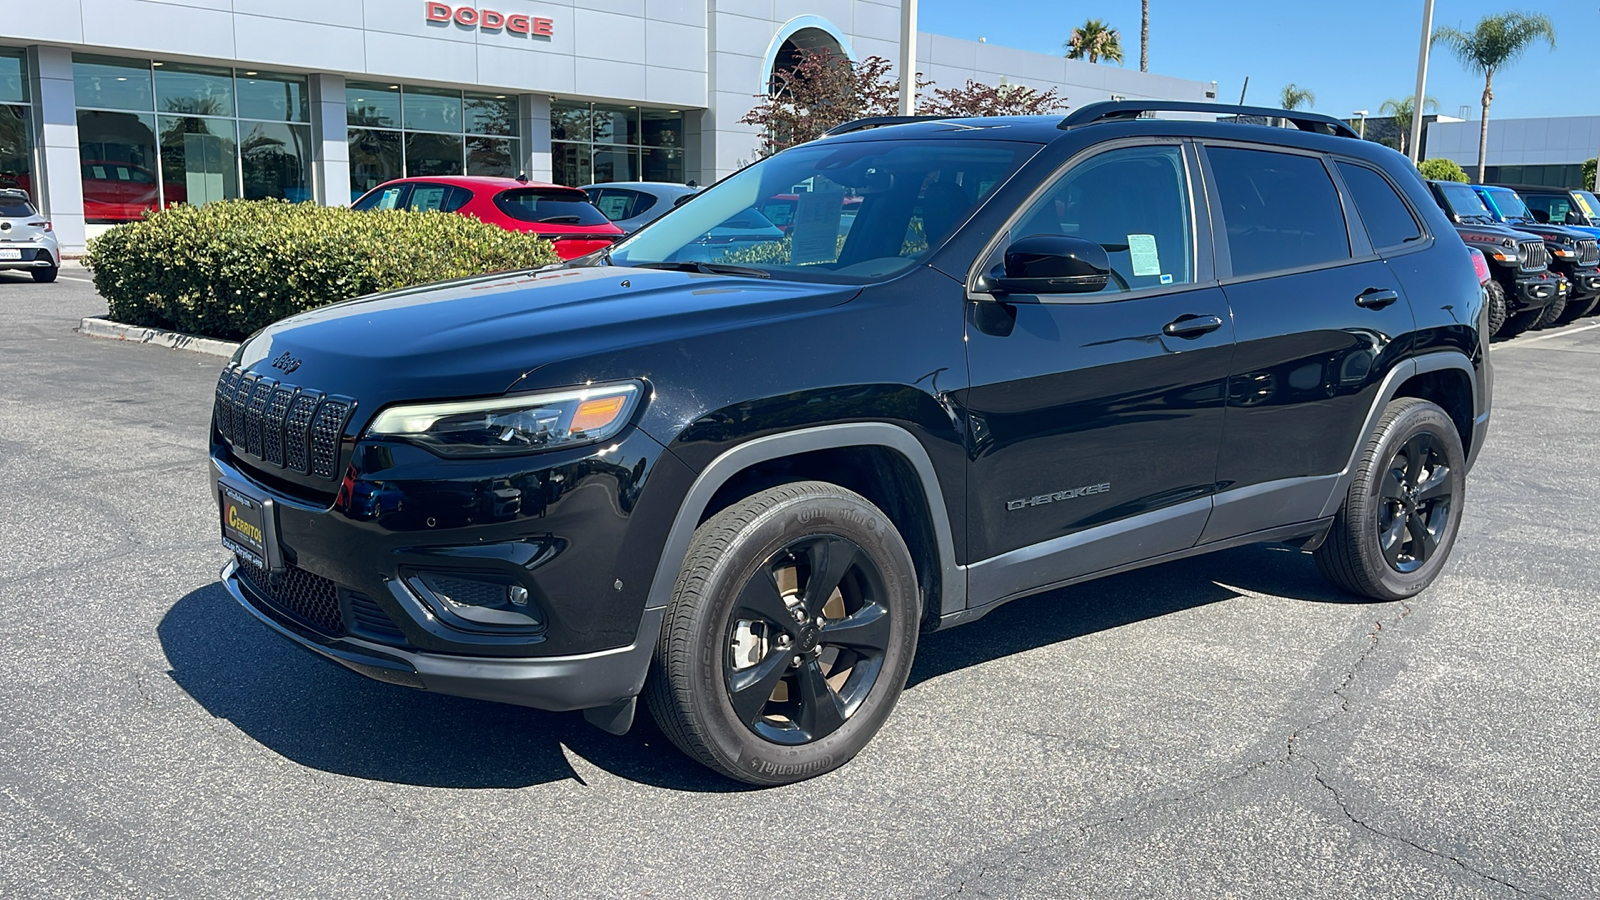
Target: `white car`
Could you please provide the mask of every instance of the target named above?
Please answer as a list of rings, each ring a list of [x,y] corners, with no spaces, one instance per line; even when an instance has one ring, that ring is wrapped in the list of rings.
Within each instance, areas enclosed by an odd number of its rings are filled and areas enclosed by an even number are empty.
[[[0,269],[28,269],[36,282],[48,283],[56,280],[61,260],[60,248],[50,222],[38,211],[24,191],[4,188],[0,193]]]

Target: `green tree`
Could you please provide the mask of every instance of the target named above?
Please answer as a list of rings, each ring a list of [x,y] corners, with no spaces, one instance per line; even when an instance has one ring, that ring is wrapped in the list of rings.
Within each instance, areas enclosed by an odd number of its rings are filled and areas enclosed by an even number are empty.
[[[1430,180],[1451,181],[1466,183],[1470,182],[1469,176],[1458,164],[1451,160],[1440,158],[1423,160],[1418,167],[1420,174],[1425,178]]]
[[[1067,59],[1085,59],[1092,64],[1102,60],[1122,64],[1123,60],[1123,52],[1120,43],[1120,33],[1100,19],[1090,18],[1082,26],[1073,29],[1065,46]]]
[[[1415,99],[1412,95],[1399,99],[1391,99],[1384,101],[1379,110],[1379,116],[1391,116],[1399,136],[1397,150],[1402,154],[1406,153],[1408,140],[1412,124]],[[1438,111],[1438,102],[1434,97],[1424,97],[1424,114]]]
[[[1316,103],[1315,93],[1309,89],[1302,88],[1291,82],[1283,88],[1280,96],[1281,108],[1288,110],[1294,110],[1311,107]]]
[[[1495,72],[1512,64],[1535,42],[1542,39],[1554,50],[1555,46],[1555,31],[1551,21],[1545,14],[1512,12],[1482,17],[1472,31],[1466,32],[1449,26],[1436,29],[1431,38],[1432,43],[1445,43],[1468,70],[1484,75],[1485,86],[1481,99],[1482,110],[1477,175],[1477,181],[1482,182],[1485,176],[1489,112],[1493,97],[1492,82]]]
[[[1591,158],[1583,161],[1581,170],[1582,184],[1585,189],[1593,190],[1597,189],[1596,179],[1597,163],[1597,158]]]

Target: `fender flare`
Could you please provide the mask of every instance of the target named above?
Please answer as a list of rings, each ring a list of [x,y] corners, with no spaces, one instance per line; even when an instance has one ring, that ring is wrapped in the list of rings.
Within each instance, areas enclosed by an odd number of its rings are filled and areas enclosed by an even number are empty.
[[[867,446],[884,447],[906,459],[920,480],[932,523],[938,567],[941,573],[940,607],[935,613],[942,616],[966,607],[966,582],[962,568],[955,561],[951,522],[935,470],[926,450],[909,431],[895,424],[866,422],[820,426],[758,438],[727,449],[703,469],[685,495],[667,537],[646,600],[646,611],[664,609],[670,601],[678,573],[700,519],[716,492],[739,472],[759,462],[825,449]]]

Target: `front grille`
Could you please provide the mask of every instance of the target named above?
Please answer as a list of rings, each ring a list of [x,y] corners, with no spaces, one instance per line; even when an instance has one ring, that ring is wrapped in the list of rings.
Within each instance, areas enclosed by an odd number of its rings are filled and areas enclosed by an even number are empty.
[[[346,632],[338,601],[338,591],[334,582],[290,565],[274,577],[270,577],[261,569],[242,557],[236,556],[238,574],[253,590],[280,610],[326,634],[336,637],[344,636]]]
[[[1519,247],[1519,254],[1521,261],[1521,269],[1525,271],[1537,271],[1545,269],[1548,264],[1548,255],[1543,242],[1539,240],[1521,241]]]
[[[1600,264],[1600,243],[1593,239],[1586,239],[1578,241],[1578,260],[1580,265],[1585,266]]]
[[[222,373],[217,384],[214,420],[217,431],[236,453],[252,456],[265,465],[325,479],[334,479],[339,471],[340,445],[345,428],[355,407],[355,401],[288,384],[230,367]]]

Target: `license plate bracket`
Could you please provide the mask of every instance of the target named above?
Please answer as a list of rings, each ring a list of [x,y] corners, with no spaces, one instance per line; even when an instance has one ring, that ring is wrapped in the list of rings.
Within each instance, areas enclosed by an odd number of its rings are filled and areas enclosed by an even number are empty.
[[[222,545],[266,572],[282,568],[276,533],[275,508],[272,500],[230,479],[222,479],[217,486],[217,493]]]

